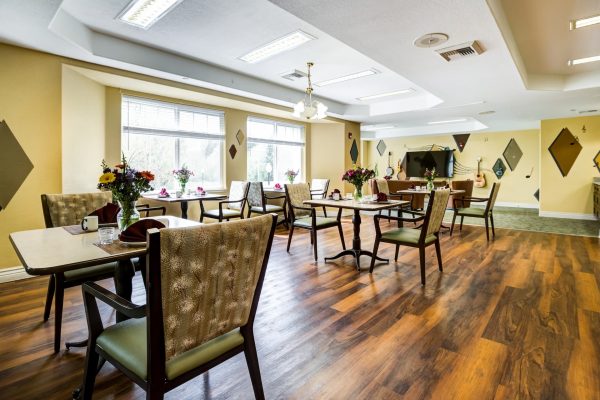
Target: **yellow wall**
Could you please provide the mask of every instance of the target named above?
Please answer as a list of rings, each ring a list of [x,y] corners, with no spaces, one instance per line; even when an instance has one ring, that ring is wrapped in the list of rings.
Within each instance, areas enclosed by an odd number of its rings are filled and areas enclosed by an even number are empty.
[[[593,164],[593,158],[600,149],[600,116],[593,116],[562,119],[542,120],[541,125],[540,147],[542,155],[541,162],[542,175],[540,193],[540,215],[560,216],[560,212],[572,217],[576,214],[591,216],[593,212],[593,177],[598,177],[600,174]],[[565,127],[569,129],[573,135],[577,136],[582,147],[581,151],[568,175],[563,177],[548,149],[561,130]],[[584,134],[582,128],[585,124],[586,130]]]
[[[490,132],[475,134],[471,134],[462,153],[457,150],[454,153],[456,162],[476,170],[478,157],[482,157],[481,167],[484,171],[487,184],[485,188],[474,188],[474,196],[487,196],[493,182],[500,181],[502,185],[497,202],[529,207],[537,207],[538,202],[533,195],[539,186],[539,130],[527,130],[525,131]],[[391,139],[384,139],[387,149],[381,157],[376,148],[378,141],[370,141],[365,145],[366,150],[367,164],[372,167],[377,163],[380,176],[383,176],[388,165],[388,152],[392,151],[392,164],[397,174],[397,162],[403,158],[407,151],[434,144],[452,149],[457,149],[456,143],[451,135],[430,135]],[[522,157],[515,170],[511,171],[502,154],[511,138],[515,138],[523,153]],[[499,181],[491,170],[498,157],[502,159],[507,169],[503,177]],[[458,180],[473,179],[473,175],[455,175],[453,179]],[[530,178],[525,178],[534,167],[533,173]]]
[[[44,227],[40,198],[41,193],[61,192],[61,66],[59,58],[46,54],[0,44],[0,120],[4,119],[34,165],[33,169],[9,204],[6,209],[0,211],[0,267],[16,266],[20,263],[9,242],[8,235],[14,231]],[[1,174],[10,174],[10,171],[2,171]]]
[[[343,150],[345,146],[344,137],[344,124],[315,124],[312,128],[311,136],[314,143],[312,147],[311,172],[313,178],[330,179],[329,192],[336,188],[342,189],[342,182],[341,177],[345,167],[345,159]]]

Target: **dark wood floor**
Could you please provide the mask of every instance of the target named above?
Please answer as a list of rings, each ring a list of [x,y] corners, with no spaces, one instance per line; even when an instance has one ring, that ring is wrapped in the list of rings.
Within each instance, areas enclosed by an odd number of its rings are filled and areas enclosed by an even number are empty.
[[[279,231],[275,241],[257,317],[255,331],[266,398],[274,399],[424,399],[600,399],[600,241],[596,239],[497,229],[497,239],[487,244],[483,228],[467,226],[460,235],[442,237],[442,250],[445,272],[438,272],[433,247],[427,250],[427,286],[420,287],[417,250],[403,248],[398,262],[377,267],[372,275],[365,271],[357,274],[348,258],[335,263],[313,263],[307,234],[298,233],[292,245],[291,255],[285,252],[286,231]],[[0,285],[0,399],[66,399],[81,380],[84,352],[81,348],[52,354],[53,322],[41,322],[46,279],[38,278]],[[238,356],[167,395],[168,399],[207,399],[252,398],[251,386],[243,355]],[[97,378],[95,399],[142,399],[145,393],[107,364]],[[66,290],[63,339],[74,340],[87,336],[79,287]],[[339,251],[337,230],[319,232],[320,258]],[[371,248],[374,231],[370,218],[363,218],[364,247]],[[135,297],[141,301],[144,296],[140,278],[136,276]],[[392,245],[381,245],[382,255],[393,258]],[[347,243],[351,242],[351,224],[346,220],[344,226]],[[104,308],[105,321],[113,320],[115,314]],[[111,280],[101,282],[112,289]]]

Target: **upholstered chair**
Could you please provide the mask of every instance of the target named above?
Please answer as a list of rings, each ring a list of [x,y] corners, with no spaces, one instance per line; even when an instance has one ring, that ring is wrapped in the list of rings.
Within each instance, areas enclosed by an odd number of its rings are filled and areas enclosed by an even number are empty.
[[[84,217],[112,201],[112,192],[97,192],[95,193],[65,194],[41,194],[41,201],[46,228],[52,228],[73,225],[79,225]],[[117,263],[113,262],[88,267],[62,273],[55,273],[50,276],[46,298],[44,314],[44,322],[49,319],[53,298],[55,303],[55,322],[54,351],[58,352],[60,348],[64,289],[77,286],[87,281],[93,281],[113,277],[115,269]]]
[[[228,221],[233,218],[237,218],[244,219],[244,211],[247,199],[249,187],[248,182],[242,181],[232,181],[230,187],[229,194],[227,200],[218,201],[218,209],[209,210],[205,210],[204,206],[204,202],[200,202],[201,209],[200,216],[200,222],[203,222],[205,217],[216,219],[221,223],[224,219]]]
[[[463,222],[465,216],[477,218],[481,218],[485,219],[486,237],[489,242],[489,221],[491,224],[493,238],[495,235],[493,215],[493,210],[500,187],[500,182],[495,182],[493,185],[488,197],[473,197],[465,196],[462,198],[454,200],[454,213],[450,235],[452,235],[456,218],[457,216],[461,217],[459,230],[462,230]],[[486,203],[485,207],[465,207],[466,202],[484,202]]]
[[[247,217],[250,218],[252,213],[260,214],[275,213],[277,214],[282,213],[284,218],[278,218],[278,224],[282,223],[288,228],[287,207],[286,195],[274,196],[268,196],[264,193],[263,182],[249,182],[248,199],[248,212]],[[268,200],[276,200],[283,199],[283,204],[281,205],[268,204]]]
[[[341,215],[342,209],[340,208],[336,218],[321,217],[317,217],[315,208],[305,205],[303,202],[307,200],[311,200],[311,195],[309,185],[305,183],[297,184],[286,184],[285,187],[289,211],[290,222],[291,222],[287,246],[287,251],[289,252],[294,229],[297,228],[307,229],[310,233],[311,243],[313,247],[315,262],[318,258],[317,243],[317,231],[333,227],[337,227],[338,229],[343,249],[346,250],[341,223]]]
[[[243,351],[247,362],[255,398],[264,400],[264,395],[254,337],[253,325],[273,239],[276,217],[271,214],[222,224],[210,224],[181,228],[151,229],[148,233],[148,252],[146,266],[148,285],[146,305],[137,306],[94,283],[83,284],[84,301],[89,332],[89,339],[82,392],[84,399],[91,399],[99,361],[103,359],[112,364],[145,390],[147,399],[163,399],[164,394]],[[127,315],[130,319],[105,328],[98,310],[97,299]]]
[[[441,226],[450,192],[450,189],[439,189],[431,192],[425,215],[414,218],[405,218],[389,217],[403,222],[408,221],[412,222],[419,221],[424,221],[419,229],[405,228],[403,227],[384,232],[381,231],[379,220],[382,218],[389,218],[379,215],[374,216],[376,232],[373,254],[376,255],[381,242],[395,244],[395,262],[398,258],[399,250],[400,245],[418,248],[420,257],[421,281],[422,285],[426,284],[425,269],[425,248],[430,245],[435,244],[439,270],[443,271],[440,245],[439,240],[439,233]],[[374,268],[375,258],[373,256],[370,267],[371,274]]]
[[[311,180],[310,189],[312,199],[323,199],[327,198],[328,188],[329,188],[330,180],[328,179],[318,179],[316,178]],[[327,217],[327,212],[326,207],[322,207],[323,211],[325,217]]]
[[[412,195],[403,195],[391,194],[387,179],[374,179],[374,181],[371,185],[372,191],[374,194],[383,193],[390,199],[395,200],[402,200],[409,201],[409,203],[393,208],[398,211],[398,215],[401,216],[402,211],[409,212],[412,210]],[[392,209],[388,209],[388,216],[391,216]],[[378,212],[381,216],[382,211]],[[400,224],[400,221],[397,222]]]

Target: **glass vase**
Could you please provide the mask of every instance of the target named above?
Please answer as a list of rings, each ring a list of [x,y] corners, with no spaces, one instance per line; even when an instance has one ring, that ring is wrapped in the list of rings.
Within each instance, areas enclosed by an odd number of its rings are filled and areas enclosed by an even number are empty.
[[[180,183],[180,190],[183,196],[186,192],[186,189],[187,181],[182,181],[178,182]]]
[[[355,191],[354,189],[353,197],[355,201],[360,202],[363,200],[362,185],[358,186],[355,186]]]
[[[136,201],[118,201],[120,207],[120,211],[117,215],[117,222],[119,230],[124,231],[128,227],[140,219],[140,214],[136,208]]]
[[[426,188],[428,192],[429,190],[429,192],[433,190],[434,190],[434,182],[430,180],[428,182],[427,180]]]

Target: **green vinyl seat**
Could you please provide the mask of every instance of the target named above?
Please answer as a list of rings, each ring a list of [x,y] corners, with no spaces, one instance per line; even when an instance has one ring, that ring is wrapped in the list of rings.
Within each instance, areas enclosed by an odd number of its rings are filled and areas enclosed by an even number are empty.
[[[485,208],[471,207],[467,207],[469,208],[458,208],[457,211],[460,215],[475,217],[484,217],[485,213]]]
[[[389,231],[382,234],[382,239],[390,241],[394,241],[408,243],[416,245],[418,244],[421,236],[421,231],[416,229],[408,228],[399,228],[392,231]],[[432,234],[425,237],[424,242],[427,245],[433,243],[436,239],[435,235]]]
[[[332,226],[337,226],[338,222],[335,218],[315,217],[315,226],[321,228]],[[297,227],[307,228],[307,229],[311,228],[312,224],[312,217],[305,217],[294,220],[293,224]]]

